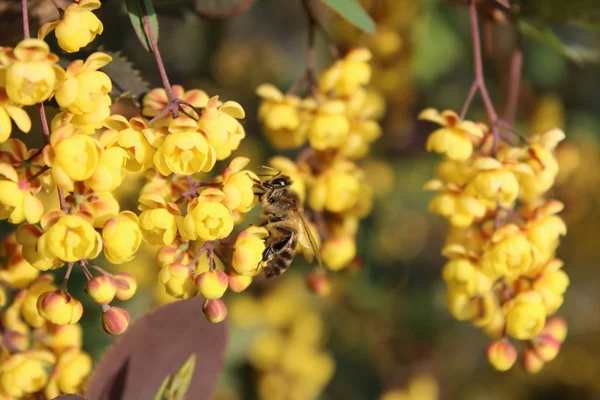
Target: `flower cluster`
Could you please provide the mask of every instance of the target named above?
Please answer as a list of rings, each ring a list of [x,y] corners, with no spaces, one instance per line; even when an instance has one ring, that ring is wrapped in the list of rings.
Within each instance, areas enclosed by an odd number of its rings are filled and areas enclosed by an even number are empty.
[[[449,259],[443,270],[443,277],[448,286],[446,300],[450,312],[457,320],[473,322],[494,340],[488,350],[488,359],[494,367],[500,370],[508,370],[517,360],[517,351],[510,339],[524,341],[523,362],[528,372],[536,372],[546,363],[556,356],[566,333],[566,326],[563,320],[553,316],[562,304],[569,278],[562,268],[563,264],[555,255],[560,239],[566,232],[566,224],[557,214],[564,208],[561,202],[543,198],[553,185],[559,169],[554,153],[556,147],[564,138],[564,133],[556,128],[527,139],[521,138],[521,145],[512,145],[505,141],[500,142],[496,134],[483,124],[462,120],[452,111],[439,112],[431,108],[421,112],[420,118],[442,125],[428,137],[427,149],[446,156],[436,169],[437,178],[426,183],[425,188],[438,192],[429,205],[431,211],[448,219],[452,228],[442,253]]]
[[[280,285],[258,298],[248,296],[237,298],[231,305],[231,317],[234,327],[243,331],[255,331],[260,327],[251,342],[246,357],[258,374],[256,385],[257,399],[288,399],[292,398],[309,399],[317,398],[333,376],[335,365],[333,357],[322,348],[325,334],[323,317],[315,304],[311,303],[311,299],[297,274],[282,278]]]
[[[76,323],[82,312],[81,304],[74,298],[60,291],[49,274],[39,275],[39,270],[31,266],[23,259],[21,246],[17,244],[13,235],[7,237],[2,245],[3,255],[11,254],[5,259],[6,265],[1,272],[14,283],[16,288],[22,288],[15,293],[10,305],[2,314],[2,352],[0,356],[0,392],[3,398],[12,399],[28,398],[35,393],[43,393],[45,398],[52,399],[63,393],[79,393],[92,370],[92,360],[89,354],[82,350],[82,330],[80,325]],[[40,303],[47,303],[53,310],[48,314],[38,311]],[[55,322],[50,321],[49,314]]]
[[[301,149],[295,161],[284,157],[274,157],[270,162],[270,166],[289,176],[293,182],[292,189],[298,193],[301,199],[306,200],[312,221],[321,240],[321,256],[328,269],[335,271],[343,269],[350,265],[356,256],[356,236],[359,220],[370,212],[372,200],[372,190],[366,181],[364,172],[355,162],[368,154],[371,143],[381,135],[381,128],[378,121],[383,112],[383,100],[372,90],[365,87],[371,81],[370,51],[364,48],[358,48],[350,51],[321,72],[318,81],[309,75],[310,97],[300,98],[293,93],[294,87],[286,95],[270,84],[263,84],[256,90],[262,101],[259,110],[259,118],[265,136],[276,149]],[[328,286],[322,279],[311,279],[310,282],[317,282],[320,290]]]
[[[406,389],[392,389],[384,393],[378,400],[437,400],[439,397],[439,391],[438,384],[434,376],[427,374],[420,374],[412,377],[408,383]]]

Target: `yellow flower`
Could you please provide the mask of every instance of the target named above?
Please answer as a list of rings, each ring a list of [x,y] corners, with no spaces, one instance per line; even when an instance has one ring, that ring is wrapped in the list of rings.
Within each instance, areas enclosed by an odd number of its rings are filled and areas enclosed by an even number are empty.
[[[490,277],[494,279],[504,276],[511,280],[515,280],[519,276],[528,272],[532,266],[534,261],[534,255],[532,247],[525,234],[514,224],[508,224],[497,230],[492,237],[488,246],[485,250],[480,263],[482,271]]]
[[[44,391],[47,398],[54,398],[62,394],[77,393],[81,393],[82,389],[87,377],[92,373],[92,359],[90,355],[76,348],[72,348],[64,352],[58,357],[58,361],[52,373],[49,381]]]
[[[44,24],[39,30],[38,35],[39,39],[44,39],[52,30],[56,29],[55,33],[60,47],[64,50],[70,53],[76,52],[90,43],[94,40],[96,36],[102,33],[103,29],[102,23],[91,11],[100,8],[100,1],[96,0],[81,0],[80,2],[72,4],[66,9],[61,20]]]
[[[139,208],[142,212],[139,217],[139,224],[144,240],[152,245],[168,245],[174,242],[177,233],[177,226],[176,217],[180,217],[180,211],[174,203],[167,203],[162,197],[151,194],[145,194],[140,197],[139,202]]]
[[[217,270],[206,271],[199,274],[194,281],[199,293],[207,300],[213,300],[221,298],[224,294],[228,287],[228,276],[223,271]]]
[[[195,296],[198,292],[194,280],[193,273],[188,266],[176,261],[161,268],[158,277],[159,283],[164,287],[167,294],[175,298],[186,299]]]
[[[244,276],[254,276],[259,273],[263,265],[261,264],[263,251],[265,250],[265,238],[269,235],[265,227],[251,226],[238,234],[233,249],[232,266],[236,272]]]
[[[125,211],[119,214],[116,218],[108,220],[105,224],[102,230],[102,237],[104,241],[104,253],[108,261],[114,264],[120,264],[124,262],[129,261],[133,258],[141,243],[142,239],[142,233],[138,225],[139,219],[133,212]]]
[[[36,225],[24,224],[17,229],[16,236],[17,242],[23,246],[22,250],[23,256],[31,265],[39,270],[44,271],[58,268],[63,265],[63,261],[53,256],[46,258],[46,255],[41,255],[37,248],[39,238],[45,233],[42,229]]]
[[[346,106],[344,102],[337,100],[329,100],[319,105],[315,115],[310,124],[308,132],[309,143],[315,150],[325,150],[329,148],[340,148],[345,142],[350,132],[350,123],[345,114],[346,110]]]
[[[91,192],[84,197],[82,202],[79,205],[79,210],[89,214],[93,217],[93,224],[94,228],[102,228],[107,221],[112,218],[115,218],[119,212],[120,208],[118,201],[115,198],[112,192]]]
[[[217,160],[222,160],[228,157],[232,151],[237,149],[241,141],[245,136],[245,130],[238,120],[245,118],[245,113],[241,105],[233,101],[228,101],[221,104],[218,99],[218,95],[210,99],[206,105],[198,121],[198,128],[204,131],[208,136],[210,144],[215,148]]]
[[[355,171],[356,167],[353,163],[342,163],[331,168],[316,178],[309,196],[308,202],[313,209],[318,211],[325,210],[333,212],[342,212],[347,211],[352,208],[357,204],[360,192],[360,183]]]
[[[480,304],[478,303],[477,298],[472,296],[463,290],[464,289],[457,285],[449,285],[446,294],[446,303],[449,311],[453,317],[460,321],[471,321],[478,317],[481,313]]]
[[[522,150],[523,158],[523,162],[533,170],[533,174],[518,174],[519,182],[521,186],[521,191],[520,198],[526,202],[532,202],[540,197],[553,186],[557,175],[559,171],[559,166],[555,156],[553,153],[557,145],[565,138],[565,134],[559,129],[552,129],[534,137],[530,141],[530,147],[526,150]]]
[[[159,114],[169,103],[169,99],[164,88],[158,88],[150,91],[145,95],[142,101],[143,108],[142,115],[153,117]],[[172,90],[175,97],[198,108],[205,108],[209,100],[208,96],[204,91],[196,89],[185,91],[181,85],[173,85]],[[185,107],[186,111],[197,117],[197,114],[188,107]]]
[[[37,305],[38,312],[41,317],[50,322],[57,325],[76,324],[80,319],[83,313],[83,306],[77,299],[67,293],[60,290],[43,292],[38,298]]]
[[[322,71],[319,80],[319,89],[324,92],[328,92],[334,90],[339,96],[347,96],[351,94],[362,86],[368,83],[371,77],[371,68],[368,62],[372,57],[371,52],[365,48],[358,48],[352,50],[346,54],[344,58],[335,62],[332,66]]]
[[[541,273],[536,279],[533,284],[533,289],[539,293],[542,297],[546,308],[546,313],[549,315],[553,314],[559,309],[563,302],[563,295],[567,288],[570,282],[569,278],[565,272],[561,269],[563,265],[562,261],[555,259],[546,264]]]
[[[492,343],[488,348],[486,353],[488,360],[496,370],[502,371],[506,371],[510,369],[515,363],[517,358],[517,350],[508,340],[504,339],[500,339]]]
[[[56,286],[52,282],[52,277],[46,275],[42,275],[26,290],[23,292],[25,293],[21,307],[21,314],[23,318],[31,327],[38,328],[44,325],[46,320],[40,316],[37,307],[38,298],[43,293],[50,291],[57,290]]]
[[[147,127],[145,121],[140,118],[131,118],[129,121],[122,116],[118,115],[113,115],[106,119],[104,125],[111,130],[102,133],[99,140],[107,147],[116,145],[124,149],[128,153],[129,157],[126,167],[127,170],[134,172],[144,171],[154,166],[154,158],[156,150],[152,145],[158,137],[157,132],[153,129]]]
[[[469,295],[474,295],[491,290],[493,281],[479,270],[476,264],[465,258],[457,258],[448,262],[444,267],[442,275],[444,280],[450,285],[455,285]]]
[[[113,191],[119,187],[123,181],[125,177],[126,166],[129,158],[127,153],[124,149],[117,147],[111,147],[103,151],[97,167],[92,176],[86,180],[86,184],[93,190],[99,192],[109,192]]]
[[[479,199],[451,190],[452,186],[449,184],[445,191],[435,196],[431,201],[429,205],[430,212],[440,215],[449,219],[450,223],[455,227],[460,228],[465,228],[471,225],[475,221],[481,219],[485,214],[487,210],[486,204]],[[424,189],[429,190],[439,190],[444,188],[443,183],[437,180],[432,180],[425,184]]]
[[[48,333],[49,334],[44,342],[55,354],[60,354],[71,348],[79,349],[82,345],[82,338],[83,334],[81,325],[77,324],[71,325],[47,325]]]
[[[85,62],[81,60],[74,61],[67,67],[65,77],[59,83],[55,96],[60,107],[74,114],[73,121],[74,125],[90,125],[99,129],[110,114],[111,99],[108,94],[112,89],[112,83],[109,77],[103,72],[97,70],[113,60],[108,54],[97,52],[90,55]]]
[[[216,161],[215,149],[203,133],[198,131],[194,121],[190,118],[180,117],[170,123],[169,129],[170,133],[166,137],[162,143],[156,145],[158,149],[154,157],[154,163],[161,174],[167,176],[173,173],[181,175],[190,175],[200,172],[207,172],[212,169]]]
[[[0,53],[0,76],[0,81],[4,84],[8,97],[18,105],[32,105],[47,100],[53,93],[58,81],[64,75],[64,71],[59,66],[55,65],[59,58],[55,54],[51,53],[48,44],[39,39],[23,39],[14,49]]]
[[[224,170],[222,174],[223,185],[222,190],[226,197],[223,204],[233,212],[247,213],[256,204],[256,197],[254,193],[254,184],[253,179],[258,180],[258,177],[253,172],[243,169],[250,160],[244,157],[236,157],[230,162],[229,167]]]
[[[26,220],[30,223],[35,223],[39,222],[43,213],[43,206],[42,202],[31,194],[31,186],[27,180],[20,180],[15,169],[8,164],[0,163],[0,219],[6,219],[13,224],[17,224]]]
[[[85,258],[95,259],[102,249],[102,239],[99,233],[95,231],[91,223],[80,216],[76,215],[63,215],[52,224],[48,223],[46,227],[46,232],[39,238],[38,245],[38,251],[43,258],[57,258],[66,262],[73,262]]]
[[[482,157],[475,160],[472,167],[478,171],[473,179],[465,188],[464,193],[468,195],[476,196],[495,203],[496,202],[505,207],[511,207],[519,194],[519,186],[518,181],[514,173],[509,169],[504,167],[497,159]]]
[[[51,146],[44,147],[44,159],[48,165],[52,167],[51,171],[54,179],[58,187],[67,191],[74,191],[75,182],[89,179],[95,172],[99,164],[103,151],[101,144],[95,139],[89,136],[75,133],[76,129],[74,126],[70,125],[64,125],[53,131],[51,137]]]
[[[427,150],[447,155],[448,158],[458,161],[466,161],[471,155],[473,151],[473,141],[483,137],[484,133],[482,127],[470,121],[462,121],[454,111],[447,110],[440,113],[436,110],[430,108],[423,111],[419,114],[419,118],[437,123],[443,127],[433,132],[429,137],[426,146]]]
[[[274,86],[270,84],[262,84],[256,89],[256,93],[263,99],[258,111],[258,118],[262,125],[263,131],[265,135],[274,148],[281,150],[298,148],[306,141],[307,133],[307,126],[302,117],[300,107],[300,99],[296,96],[284,95]]]
[[[360,88],[353,94],[347,103],[348,115],[350,122],[350,133],[341,150],[346,157],[353,159],[361,158],[367,155],[371,143],[381,136],[382,129],[378,122],[373,119],[379,112],[378,100],[373,99],[377,95]]]
[[[4,143],[9,139],[12,132],[12,121],[14,121],[17,126],[22,132],[27,133],[31,130],[31,121],[29,116],[26,111],[25,111],[12,101],[9,99],[5,89],[0,87],[0,143]]]
[[[39,270],[33,267],[24,257],[22,253],[22,246],[16,240],[16,236],[14,233],[6,236],[2,243],[2,247],[0,247],[0,257],[5,260],[0,268],[0,280],[17,289],[26,289],[39,275]]]
[[[328,268],[334,271],[338,271],[349,265],[356,255],[356,242],[354,238],[350,236],[337,236],[326,240],[323,244],[321,250],[323,261]]]
[[[565,236],[567,229],[565,222],[556,214],[564,208],[563,204],[557,201],[550,201],[534,210],[532,218],[529,218],[526,227],[527,236],[531,243],[536,247],[539,252],[539,261],[543,262],[552,258],[559,244],[560,236]]]
[[[17,353],[10,356],[4,360],[0,369],[0,389],[2,393],[13,398],[24,398],[28,395],[32,395],[44,388],[48,381],[48,375],[47,368],[51,366],[55,363],[55,358],[50,352],[43,350],[32,350],[21,353]]]
[[[520,340],[527,340],[532,338],[542,330],[545,324],[547,314],[543,303],[543,299],[541,295],[535,291],[527,291],[519,294],[514,298],[504,304],[503,309],[506,319],[506,331],[508,335]]]
[[[222,202],[225,198],[225,194],[221,190],[211,188],[203,191],[198,198],[191,201],[188,205],[188,212],[183,221],[180,233],[185,240],[195,240],[200,239],[206,241],[226,238],[232,232],[234,223],[231,212]]]

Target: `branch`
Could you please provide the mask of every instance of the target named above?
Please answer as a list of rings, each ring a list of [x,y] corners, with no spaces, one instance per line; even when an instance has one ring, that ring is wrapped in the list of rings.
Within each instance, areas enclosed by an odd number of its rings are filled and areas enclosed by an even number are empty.
[[[521,35],[516,27],[515,29],[517,37],[516,43],[517,42],[512,54],[509,74],[508,91],[506,102],[505,113],[504,119],[511,125],[513,124],[516,116],[517,106],[519,98],[522,72],[523,52]]]

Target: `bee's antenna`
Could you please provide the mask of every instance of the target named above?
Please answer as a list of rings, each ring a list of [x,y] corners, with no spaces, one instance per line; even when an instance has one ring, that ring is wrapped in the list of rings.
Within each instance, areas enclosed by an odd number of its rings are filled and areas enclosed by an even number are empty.
[[[280,175],[281,173],[281,171],[275,168],[269,166],[261,165],[260,168],[268,169],[269,170],[276,171],[276,175]],[[274,176],[271,174],[260,174],[257,176]]]

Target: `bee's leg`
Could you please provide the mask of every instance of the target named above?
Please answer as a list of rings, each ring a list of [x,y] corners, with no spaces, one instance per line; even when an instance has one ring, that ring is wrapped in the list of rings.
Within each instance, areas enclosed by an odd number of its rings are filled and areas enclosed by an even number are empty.
[[[267,219],[266,219],[261,222],[258,226],[261,227],[263,227],[269,224],[270,223],[280,222],[284,220],[286,218],[282,217],[275,217]]]

